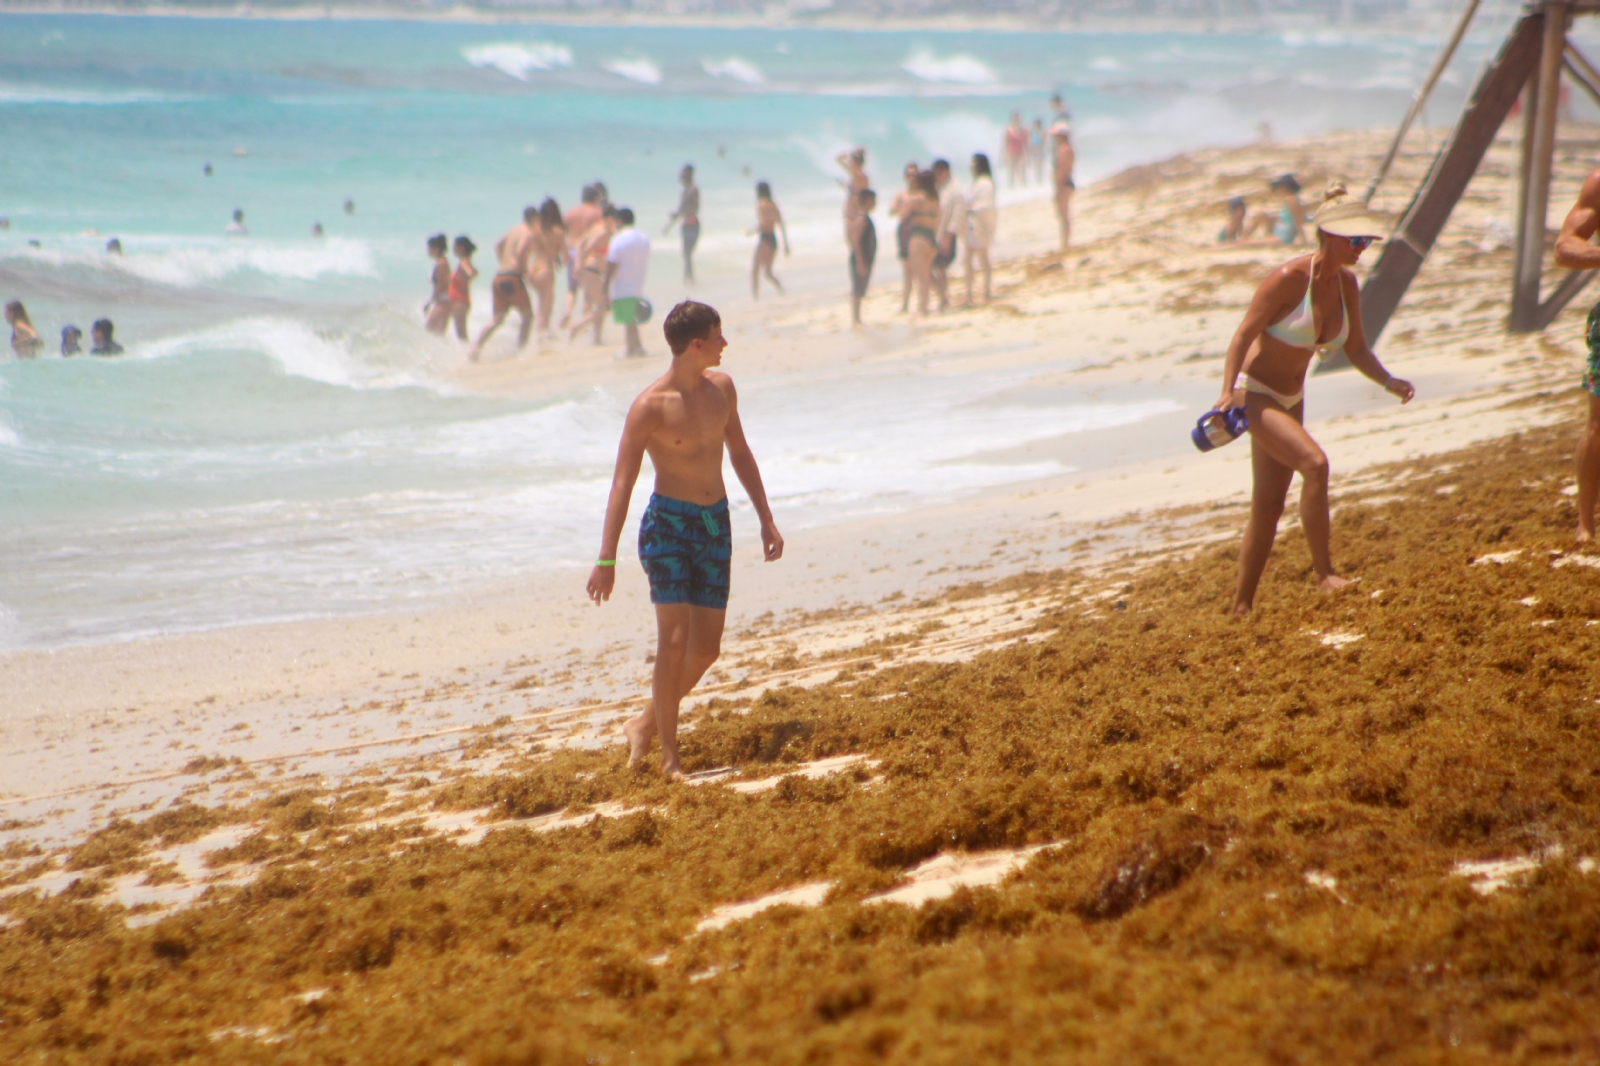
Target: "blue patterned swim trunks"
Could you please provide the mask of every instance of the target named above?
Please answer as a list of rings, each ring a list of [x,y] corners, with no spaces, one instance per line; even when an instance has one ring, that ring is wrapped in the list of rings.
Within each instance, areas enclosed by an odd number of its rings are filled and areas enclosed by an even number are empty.
[[[1600,303],[1596,303],[1589,313],[1586,325],[1586,338],[1588,349],[1587,365],[1581,384],[1591,396],[1600,398]]]
[[[660,605],[683,604],[725,611],[730,587],[731,535],[727,498],[705,507],[653,493],[640,522],[639,557],[649,580],[652,603]]]

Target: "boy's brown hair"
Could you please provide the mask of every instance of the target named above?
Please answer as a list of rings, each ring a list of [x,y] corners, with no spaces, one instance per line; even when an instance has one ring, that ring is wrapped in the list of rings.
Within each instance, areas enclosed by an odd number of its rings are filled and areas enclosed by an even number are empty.
[[[685,300],[674,307],[663,321],[663,334],[674,356],[682,354],[693,341],[707,337],[713,329],[720,325],[720,315],[715,309],[706,304],[691,300]]]

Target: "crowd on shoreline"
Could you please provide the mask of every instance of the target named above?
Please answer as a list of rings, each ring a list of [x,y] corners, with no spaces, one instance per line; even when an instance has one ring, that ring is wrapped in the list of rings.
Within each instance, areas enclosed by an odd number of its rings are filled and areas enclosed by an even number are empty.
[[[493,318],[473,340],[467,326],[478,269],[471,259],[477,247],[465,234],[450,242],[443,232],[429,237],[426,250],[433,264],[430,296],[422,307],[426,330],[441,336],[453,329],[474,362],[513,309],[519,314],[518,351],[524,349],[536,331],[543,340],[555,339],[556,275],[566,272],[567,299],[559,324],[572,341],[587,328],[600,345],[605,317],[626,328],[626,356],[644,355],[637,327],[650,319],[651,306],[644,292],[651,243],[630,207],[612,205],[604,181],[584,186],[579,205],[564,213],[553,196],[524,209],[522,221],[509,229],[495,245],[496,271],[492,282]],[[991,250],[998,224],[997,194],[990,156],[979,151],[970,157],[971,188],[962,189],[947,159],[936,159],[926,168],[914,160],[903,168],[903,186],[888,204],[902,276],[900,313],[926,317],[935,296],[940,313],[951,307],[952,268],[961,255],[966,292],[960,306],[974,305],[977,278],[982,275],[982,302],[992,300]],[[879,234],[871,217],[879,201],[867,171],[867,149],[859,147],[836,157],[844,173],[844,226],[852,326],[861,327],[861,309],[877,258]],[[756,238],[750,269],[751,299],[759,299],[763,281],[784,292],[775,268],[779,248],[790,255],[790,236],[768,180],[755,184],[756,220],[746,234]],[[1075,158],[1070,125],[1059,96],[1051,99],[1058,118],[1050,128],[1053,195],[1062,252],[1068,247]],[[695,284],[694,258],[701,230],[700,192],[693,163],[681,168],[679,206],[670,214],[662,236],[680,229],[684,284]],[[1008,129],[1001,146],[1013,178],[1026,180],[1028,142]]]

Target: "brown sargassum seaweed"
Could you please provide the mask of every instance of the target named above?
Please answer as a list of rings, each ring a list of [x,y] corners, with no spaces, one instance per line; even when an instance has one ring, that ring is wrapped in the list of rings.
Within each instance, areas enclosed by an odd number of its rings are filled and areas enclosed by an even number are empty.
[[[810,690],[773,690],[749,708],[715,704],[698,713],[684,749],[689,770],[735,763],[756,777],[811,758],[864,752],[878,767],[744,796],[717,785],[686,789],[622,770],[620,752],[558,753],[528,772],[455,784],[438,802],[520,816],[613,800],[638,810],[544,834],[513,826],[469,848],[395,828],[352,830],[362,806],[295,795],[248,815],[264,826],[240,848],[269,865],[256,881],[139,929],[94,899],[93,879],[57,896],[5,900],[12,924],[0,931],[0,1057],[17,1062],[559,1063],[1600,1061],[1600,876],[1582,858],[1600,855],[1600,570],[1550,563],[1571,546],[1570,429],[1531,432],[1431,462],[1399,465],[1382,501],[1346,503],[1335,516],[1336,557],[1363,582],[1339,596],[1314,594],[1300,535],[1282,537],[1252,619],[1227,618],[1235,549],[1226,546],[1138,571],[1118,603],[1070,604],[1061,577],[1038,577],[1037,595],[1063,595],[1052,632],[961,665],[883,665]],[[860,903],[932,854],[1056,842],[1008,881],[913,908]],[[825,878],[836,886],[820,908],[783,907],[699,936],[693,928],[714,906]],[[1534,855],[1543,863],[1488,896],[1451,870],[1457,862]],[[127,861],[126,848],[102,846],[105,862]],[[1473,560],[1522,549],[1502,566]],[[1332,631],[1362,638],[1330,647]]]

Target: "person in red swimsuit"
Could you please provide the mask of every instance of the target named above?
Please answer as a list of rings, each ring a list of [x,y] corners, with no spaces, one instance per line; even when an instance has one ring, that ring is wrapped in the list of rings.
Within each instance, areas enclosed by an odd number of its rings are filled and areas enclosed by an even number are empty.
[[[468,340],[467,320],[471,307],[471,284],[479,273],[470,260],[476,249],[475,244],[465,235],[460,235],[454,241],[453,250],[458,259],[458,265],[450,279],[448,289],[448,298],[450,313],[458,338],[464,341]]]

